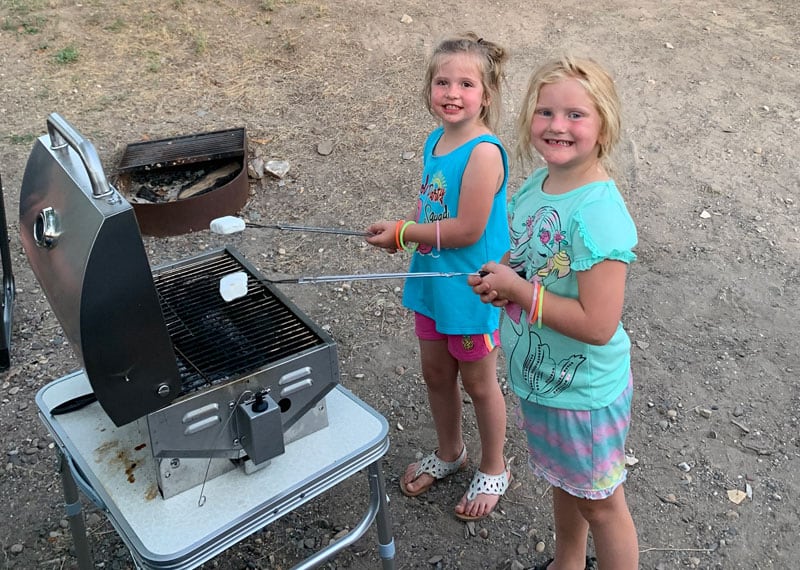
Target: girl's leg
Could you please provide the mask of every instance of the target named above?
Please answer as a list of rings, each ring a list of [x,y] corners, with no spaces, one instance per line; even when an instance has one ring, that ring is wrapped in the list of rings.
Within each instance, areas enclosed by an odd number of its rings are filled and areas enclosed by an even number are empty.
[[[505,401],[497,379],[496,366],[498,349],[496,349],[481,360],[472,362],[460,361],[459,365],[464,388],[471,398],[474,406],[481,443],[481,454],[480,471],[488,475],[500,475],[506,468],[503,451],[506,431],[506,412]],[[465,494],[455,508],[457,513],[472,516],[481,517],[491,512],[499,500],[499,496],[480,494],[472,501],[468,502]]]
[[[579,500],[578,507],[582,515],[588,522],[594,541],[596,553],[600,570],[636,570],[638,566],[638,539],[634,524],[626,503],[623,487],[621,484],[609,498],[602,500]]]
[[[437,456],[444,461],[451,462],[458,458],[464,446],[461,422],[461,396],[458,383],[458,362],[448,351],[447,340],[420,340],[421,367],[428,393],[428,398],[432,416],[437,434],[438,444]],[[403,476],[403,480],[409,492],[414,492],[434,481],[431,475],[424,473],[414,480],[414,473],[418,464],[410,464]]]
[[[579,502],[583,501],[556,487],[552,487],[553,497],[553,506],[556,540],[554,562],[549,565],[548,570],[584,570],[585,562],[589,525],[579,509]]]

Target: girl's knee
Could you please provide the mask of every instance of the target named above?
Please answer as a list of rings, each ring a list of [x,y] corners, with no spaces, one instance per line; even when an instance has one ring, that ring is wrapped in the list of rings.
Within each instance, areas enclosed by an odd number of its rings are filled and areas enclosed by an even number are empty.
[[[622,494],[616,492],[606,499],[594,500],[580,500],[578,503],[578,509],[585,520],[592,526],[607,524],[618,519],[620,515],[627,513],[627,506]]]
[[[493,399],[503,399],[502,392],[495,377],[472,378],[467,378],[462,375],[462,384],[465,391],[473,401],[479,400],[484,401],[489,401]]]

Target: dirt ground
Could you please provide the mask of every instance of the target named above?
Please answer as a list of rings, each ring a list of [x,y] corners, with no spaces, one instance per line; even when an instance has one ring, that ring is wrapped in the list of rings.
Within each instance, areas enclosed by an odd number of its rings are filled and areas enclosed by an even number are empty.
[[[419,98],[425,56],[442,33],[469,29],[507,46],[511,52],[501,137],[510,146],[514,139],[513,121],[529,72],[548,55],[567,49],[592,54],[613,69],[625,106],[624,140],[619,153],[620,184],[639,229],[638,261],[631,268],[624,320],[633,342],[634,400],[627,496],[638,529],[642,569],[791,569],[800,561],[800,396],[798,348],[800,126],[799,91],[800,5],[793,0],[669,1],[454,1],[186,0],[164,2],[89,0],[2,0],[0,8],[0,163],[17,289],[9,370],[1,373],[0,541],[3,569],[60,569],[74,566],[52,439],[37,417],[34,396],[42,386],[80,366],[29,267],[19,240],[18,196],[27,157],[50,112],[58,112],[95,145],[109,175],[129,142],[246,126],[251,157],[289,161],[289,175],[251,180],[251,198],[241,213],[252,221],[363,228],[374,219],[403,217],[412,207],[424,137],[435,125]],[[284,285],[283,290],[337,341],[343,384],[389,420],[391,447],[384,460],[399,568],[525,569],[552,556],[554,542],[549,489],[526,471],[524,440],[512,424],[508,432],[507,455],[516,457],[515,482],[494,516],[471,529],[451,515],[469,480],[471,468],[414,500],[403,497],[396,482],[407,464],[435,445],[410,317],[400,304],[401,281],[357,281],[348,284]],[[143,237],[152,265],[178,260],[212,247],[233,245],[267,276],[403,271],[408,259],[376,251],[357,238],[250,229],[233,237],[201,232],[167,238]],[[289,568],[359,520],[367,502],[362,481],[353,478],[203,565],[204,569]],[[87,521],[97,568],[132,568],[128,551],[102,513],[87,503]],[[374,528],[325,568],[379,568]],[[468,404],[465,425],[473,467],[479,451],[474,418]],[[509,189],[513,192],[526,173],[515,168]]]

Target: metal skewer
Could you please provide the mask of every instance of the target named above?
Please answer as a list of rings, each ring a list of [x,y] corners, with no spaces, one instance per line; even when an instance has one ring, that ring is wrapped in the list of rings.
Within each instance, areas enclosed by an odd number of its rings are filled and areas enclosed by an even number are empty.
[[[274,229],[289,231],[297,231],[357,236],[365,237],[375,235],[365,231],[345,229],[285,224],[262,224],[246,222],[242,219],[234,216],[225,216],[212,220],[210,224],[210,229],[213,233],[224,234],[238,233],[247,228]]]
[[[464,276],[482,276],[482,272],[402,272],[400,273],[383,273],[361,274],[341,275],[309,276],[279,279],[264,279],[265,282],[271,284],[285,284],[294,283],[298,284],[363,280],[373,280],[403,278],[450,278]]]
[[[274,229],[292,231],[302,231],[316,233],[322,233],[357,236],[368,236],[375,235],[365,231],[333,228],[284,224],[258,224],[249,222],[244,225],[249,228]]]

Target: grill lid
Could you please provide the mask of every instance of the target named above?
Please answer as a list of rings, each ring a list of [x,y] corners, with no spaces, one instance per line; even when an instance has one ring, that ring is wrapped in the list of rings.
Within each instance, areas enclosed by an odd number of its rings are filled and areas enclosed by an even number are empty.
[[[180,394],[180,379],[170,339],[160,307],[149,264],[132,207],[107,181],[94,146],[80,135],[66,120],[53,112],[47,119],[48,134],[37,139],[27,163],[20,193],[20,227],[22,244],[34,273],[77,356],[81,361],[98,400],[115,425],[122,425],[167,405]]]

